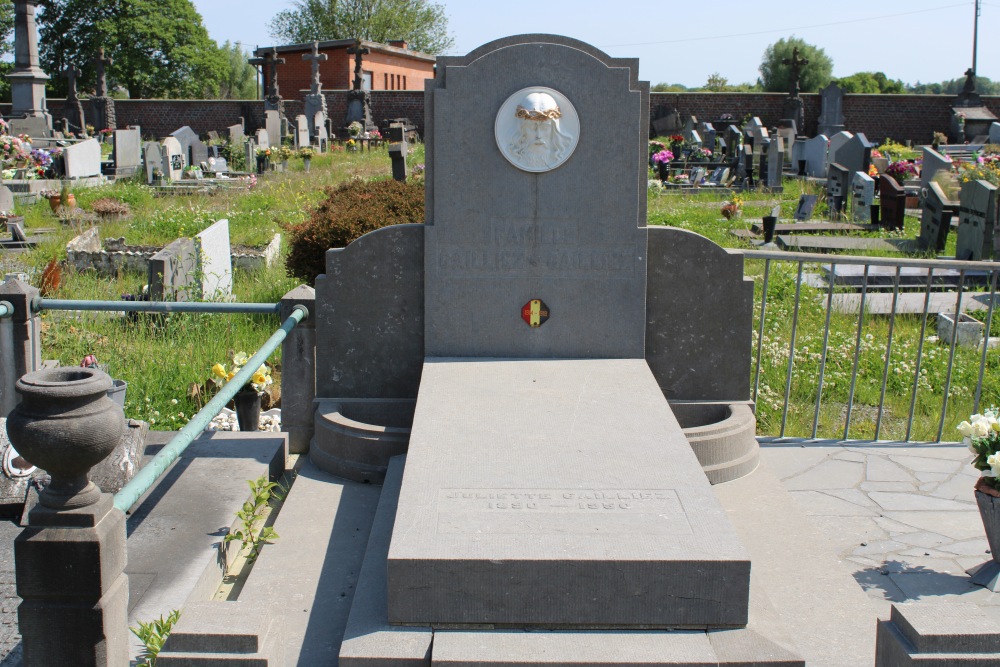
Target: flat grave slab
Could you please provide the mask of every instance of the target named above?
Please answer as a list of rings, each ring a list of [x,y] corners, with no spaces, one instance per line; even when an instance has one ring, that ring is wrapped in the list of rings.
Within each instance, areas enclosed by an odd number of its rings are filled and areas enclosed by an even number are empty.
[[[475,360],[438,358],[425,361],[388,562],[388,609],[390,623],[441,626],[479,624],[589,628],[693,628],[742,626],[747,620],[750,563],[645,360]]]
[[[893,288],[897,268],[884,266],[868,266],[867,282],[864,275],[865,267],[860,265],[828,264],[821,267],[826,280],[833,279],[837,286],[860,286],[866,282],[869,289],[876,288]],[[926,288],[928,273],[931,269],[915,267],[901,267],[899,280],[901,288]],[[952,269],[932,269],[932,285],[958,286],[960,271]],[[984,271],[976,272],[966,271],[964,284],[987,284],[990,275]]]
[[[865,232],[876,231],[880,229],[879,225],[851,223],[823,222],[799,222],[795,223],[778,223],[775,227],[775,234],[803,234],[839,232]],[[763,234],[763,223],[755,222],[750,226],[754,233]]]
[[[894,312],[892,305],[892,293],[867,293],[865,301],[865,312],[874,315],[905,314],[920,314],[924,313],[925,294],[921,292],[899,293]],[[954,312],[957,294],[953,292],[932,292],[927,307],[928,313]],[[860,305],[860,293],[846,294],[833,295],[831,303],[834,312],[845,313],[858,313]],[[962,296],[962,312],[984,311],[989,309],[990,293],[968,292]],[[826,304],[826,294],[820,297],[824,308]],[[996,299],[995,308],[1000,305],[1000,299]]]
[[[831,237],[821,236],[789,235],[777,235],[776,240],[779,246],[786,250],[805,252],[825,252],[847,250],[877,250],[889,252],[910,252],[913,248],[913,241],[908,239],[859,238],[846,236]]]

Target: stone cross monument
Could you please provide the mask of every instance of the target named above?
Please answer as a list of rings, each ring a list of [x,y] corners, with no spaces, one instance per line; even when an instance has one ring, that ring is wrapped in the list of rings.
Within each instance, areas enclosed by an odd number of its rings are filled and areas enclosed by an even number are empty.
[[[114,129],[116,125],[116,117],[114,101],[108,94],[107,75],[107,67],[113,64],[113,59],[105,56],[104,48],[100,47],[97,57],[90,62],[95,66],[97,73],[95,89],[95,96],[91,98],[87,116],[87,120],[99,131],[106,128]]]
[[[39,66],[37,32],[35,22],[35,12],[40,0],[16,0],[14,4],[15,20],[14,30],[15,46],[15,68],[6,76],[10,82],[12,103],[11,118],[38,118],[44,120],[46,130],[51,131],[52,119],[47,110],[45,91],[45,84],[50,78]]]
[[[319,52],[319,42],[314,40],[311,53],[302,55],[303,60],[310,61],[312,73],[310,93],[304,97],[304,107],[305,115],[308,121],[310,138],[316,139],[320,131],[316,121],[316,115],[321,112],[324,125],[327,114],[327,106],[326,99],[322,92],[322,84],[320,76],[320,63],[328,60],[328,55]]]
[[[85,115],[83,107],[77,95],[77,80],[82,75],[82,71],[71,65],[60,75],[68,80],[68,90],[63,113],[64,120],[68,122],[71,132],[83,132],[85,128]]]
[[[791,58],[782,59],[782,63],[790,66],[790,81],[789,96],[785,101],[783,109],[783,119],[789,119],[795,121],[798,134],[804,134],[804,114],[803,103],[799,95],[800,89],[801,68],[809,63],[808,59],[799,58],[799,48],[795,47]]]
[[[354,46],[347,49],[347,53],[355,56],[355,62],[353,87],[348,96],[348,107],[344,125],[347,126],[356,121],[361,122],[366,131],[375,127],[372,119],[370,91],[363,90],[363,81],[362,58],[371,52],[368,47],[363,46],[362,40],[357,39]]]

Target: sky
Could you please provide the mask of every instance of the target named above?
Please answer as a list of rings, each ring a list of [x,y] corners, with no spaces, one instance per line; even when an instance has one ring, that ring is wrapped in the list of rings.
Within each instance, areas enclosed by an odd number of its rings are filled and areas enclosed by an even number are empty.
[[[861,71],[883,71],[889,78],[911,83],[932,83],[961,77],[972,61],[975,0],[910,0],[898,3],[846,0],[830,3],[813,0],[716,0],[706,3],[675,0],[543,0],[539,2],[499,2],[495,0],[430,0],[444,7],[455,46],[447,55],[462,55],[496,38],[525,33],[555,33],[583,40],[615,57],[639,57],[641,79],[656,83],[679,83],[689,87],[703,86],[711,74],[719,73],[732,84],[756,81],[763,52],[770,43],[793,35],[823,49],[833,61],[835,78]],[[239,42],[246,48],[275,44],[267,29],[270,20],[279,10],[295,6],[293,0],[193,0],[213,40]],[[1000,33],[1000,0],[981,0],[977,74],[1000,81],[1000,40],[990,38]]]

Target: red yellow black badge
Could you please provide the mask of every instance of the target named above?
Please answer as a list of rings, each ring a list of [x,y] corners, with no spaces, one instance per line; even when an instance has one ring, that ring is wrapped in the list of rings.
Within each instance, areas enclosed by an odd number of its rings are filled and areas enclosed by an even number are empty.
[[[550,312],[545,303],[539,299],[533,299],[524,305],[521,310],[521,317],[528,325],[534,328],[540,326],[549,318]]]

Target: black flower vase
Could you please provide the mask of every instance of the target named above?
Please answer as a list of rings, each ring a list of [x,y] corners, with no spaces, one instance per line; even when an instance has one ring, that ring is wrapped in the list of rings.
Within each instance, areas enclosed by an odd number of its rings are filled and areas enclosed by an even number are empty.
[[[777,221],[777,217],[773,216],[763,216],[763,227],[765,243],[771,243],[773,240],[776,228]]]
[[[659,178],[662,182],[666,182],[668,180],[670,173],[669,163],[663,162],[657,162],[657,169]]]
[[[261,407],[261,396],[255,390],[250,387],[245,387],[237,392],[233,399],[236,412],[240,432],[255,432],[258,430]]]

